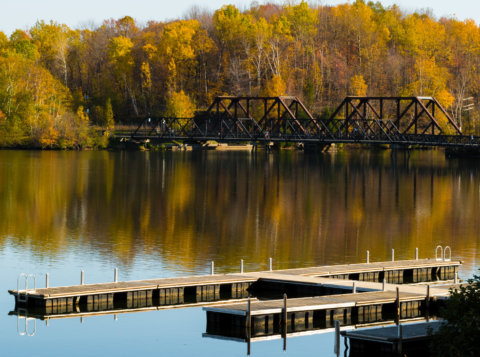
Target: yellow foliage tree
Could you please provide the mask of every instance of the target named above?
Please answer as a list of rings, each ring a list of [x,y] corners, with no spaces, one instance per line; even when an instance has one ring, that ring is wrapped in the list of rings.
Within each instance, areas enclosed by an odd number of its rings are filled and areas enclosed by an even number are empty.
[[[114,66],[115,70],[120,74],[128,74],[132,70],[134,63],[133,59],[131,55],[131,51],[133,47],[133,43],[131,39],[127,37],[120,36],[114,38],[110,41],[109,48],[109,57]]]
[[[161,41],[160,48],[165,58],[165,62],[168,67],[168,86],[170,90],[177,91],[179,74],[183,74],[191,69],[195,64],[195,35],[200,29],[200,25],[198,21],[194,20],[185,20],[183,21],[177,21],[167,24],[164,29]]]
[[[0,30],[0,53],[8,44],[8,39],[6,35],[2,32]]]
[[[267,81],[265,86],[261,92],[262,96],[270,97],[281,96],[286,94],[286,85],[281,76],[279,75],[274,75],[271,79]]]
[[[368,85],[366,84],[364,79],[362,75],[356,75],[350,78],[349,94],[355,96],[366,96],[367,94]]]
[[[408,84],[403,90],[401,94],[404,95],[427,96],[436,97],[445,108],[449,108],[453,102],[453,98],[448,89],[448,82],[450,78],[450,74],[446,68],[437,65],[435,58],[431,57],[432,58],[417,58],[415,65],[415,72],[413,78],[415,80]]]
[[[47,70],[19,55],[5,58],[0,57],[0,111],[4,113],[0,127],[1,145],[11,146],[22,145],[45,148],[62,148],[83,146],[88,126],[88,117],[77,117],[71,110],[72,100],[69,90]]]
[[[119,36],[111,39],[108,50],[109,58],[113,66],[115,76],[117,77],[122,85],[125,99],[130,99],[135,113],[138,116],[138,109],[136,103],[136,98],[134,90],[133,78],[133,71],[135,63],[132,54],[132,50],[134,45],[132,41],[129,37]]]
[[[189,96],[185,94],[183,90],[177,92],[173,92],[169,95],[167,99],[166,104],[165,116],[169,117],[182,118],[189,118],[193,117],[194,111],[194,106]]]

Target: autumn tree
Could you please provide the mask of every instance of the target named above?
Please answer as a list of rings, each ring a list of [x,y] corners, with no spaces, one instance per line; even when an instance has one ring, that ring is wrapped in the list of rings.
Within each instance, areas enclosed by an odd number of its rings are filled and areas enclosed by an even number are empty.
[[[350,78],[350,84],[349,95],[358,96],[366,96],[368,87],[362,75],[356,75]]]
[[[32,37],[32,41],[39,53],[39,59],[43,66],[44,66],[60,79],[63,80],[64,85],[68,86],[68,67],[67,62],[69,46],[69,42],[72,32],[66,25],[61,25],[52,21],[47,24],[43,21],[38,21],[29,31]]]
[[[112,67],[114,76],[122,91],[124,100],[129,101],[133,109],[135,116],[139,115],[136,101],[136,97],[134,89],[133,78],[134,62],[132,57],[133,41],[128,37],[122,36],[118,36],[110,39],[108,50],[108,57]]]
[[[169,117],[184,118],[189,118],[193,117],[194,111],[193,103],[189,97],[182,91],[177,92],[173,92],[167,97],[165,116]]]

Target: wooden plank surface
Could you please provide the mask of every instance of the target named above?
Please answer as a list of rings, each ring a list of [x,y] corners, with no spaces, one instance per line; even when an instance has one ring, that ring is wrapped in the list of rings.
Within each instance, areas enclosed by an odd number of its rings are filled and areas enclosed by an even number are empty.
[[[67,286],[35,289],[28,292],[30,297],[43,299],[52,298],[114,293],[132,291],[166,288],[228,283],[254,282],[260,279],[296,283],[313,284],[348,289],[354,282],[346,280],[322,278],[316,276],[321,275],[330,275],[377,271],[382,270],[408,269],[460,265],[461,261],[438,261],[434,259],[415,260],[387,262],[378,262],[357,264],[339,265],[294,269],[268,271],[240,274],[222,274],[145,280]],[[356,286],[359,291],[379,290],[383,287],[381,283],[357,281]],[[395,289],[397,285],[391,284],[386,284],[387,290]],[[418,293],[423,288],[417,287],[409,291]],[[438,294],[447,294],[448,292],[437,290]],[[9,289],[10,293],[16,295],[17,291]],[[403,291],[406,285],[402,285]]]
[[[258,279],[273,282],[278,282],[321,286],[326,287],[346,290],[353,289],[353,285],[354,281],[350,280],[325,278],[326,277],[317,277],[297,275],[281,274],[276,271],[270,272],[250,273],[249,275],[258,277]],[[386,291],[395,291],[398,286],[402,292],[407,293],[418,294],[426,296],[427,285],[417,284],[386,284],[374,282],[362,281],[355,281],[356,290],[360,292],[377,291],[381,291],[385,288]],[[449,296],[449,290],[440,285],[438,287],[435,285],[430,288],[430,295],[433,297]]]
[[[33,291],[29,291],[29,297],[48,298],[89,295],[96,294],[105,294],[132,291],[156,289],[162,288],[190,286],[236,283],[253,282],[258,279],[245,274],[229,275],[218,275],[213,275],[156,279],[135,281],[119,282],[80,285],[44,288],[37,289]],[[18,293],[14,290],[8,291],[13,294]]]
[[[462,261],[447,261],[432,259],[420,259],[418,260],[405,260],[397,261],[377,262],[354,264],[324,266],[301,268],[294,269],[276,270],[275,272],[280,273],[298,275],[335,275],[355,273],[384,271],[405,269],[426,268],[432,267],[455,266],[460,266]]]
[[[396,301],[396,292],[387,291],[377,292],[335,295],[315,297],[287,299],[287,312],[305,311],[340,308],[369,305],[392,303]],[[251,315],[261,315],[277,313],[281,313],[283,308],[283,299],[278,300],[251,301]],[[233,314],[247,316],[247,303],[242,302],[235,304],[226,304],[219,307],[205,307],[204,310],[213,312]],[[410,293],[404,293],[400,292],[400,301],[417,301],[425,299],[425,295]]]

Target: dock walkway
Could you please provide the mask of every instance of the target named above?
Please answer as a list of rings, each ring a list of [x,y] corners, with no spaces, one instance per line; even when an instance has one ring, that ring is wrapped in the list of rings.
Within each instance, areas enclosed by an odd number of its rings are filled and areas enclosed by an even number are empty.
[[[287,299],[288,298],[274,300],[241,302],[213,307],[203,307],[207,315],[207,334],[244,340],[257,337],[316,330],[323,330],[334,327],[334,322],[338,320],[341,326],[360,325],[400,321],[422,318],[430,315],[430,309],[435,301],[424,294],[411,292],[396,291],[381,291]]]
[[[377,292],[371,292],[351,294],[346,294],[300,298],[288,299],[287,313],[346,308],[379,304],[395,303],[397,299],[396,292],[392,291],[379,291]],[[266,300],[251,302],[250,307],[250,316],[258,315],[279,314],[284,311],[284,300]],[[205,311],[234,314],[235,315],[247,316],[249,312],[248,309],[248,304],[243,302],[232,304],[227,304],[217,307],[204,307]],[[400,302],[409,301],[424,301],[427,295],[406,292],[400,292]]]
[[[408,283],[427,282],[436,277],[441,280],[453,279],[454,275],[461,263],[460,261],[448,261],[432,259],[418,259],[416,260],[410,260],[379,262],[312,267],[281,270],[276,270],[275,273],[309,276],[337,278],[343,279],[382,282],[385,277],[386,283]]]
[[[224,301],[247,298],[252,291],[262,290],[287,292],[291,296],[320,296],[351,292],[354,287],[358,292],[379,291],[394,291],[397,284],[428,282],[439,280],[453,280],[461,264],[461,261],[440,261],[432,259],[415,260],[341,265],[232,274],[224,274],[117,282],[42,288],[23,290],[8,290],[15,298],[16,306],[43,308],[51,312],[66,313],[78,310],[77,306],[88,306],[87,311],[120,308],[130,309],[152,306],[187,305],[204,302]],[[402,293],[425,294],[426,287],[402,285]],[[449,294],[445,289],[437,292],[432,288],[431,297]]]
[[[405,355],[412,356],[424,356],[430,354],[429,345],[432,338],[432,333],[438,330],[442,323],[440,320],[431,322],[417,323],[377,328],[366,329],[353,331],[342,331],[341,334],[350,341],[350,356],[378,355],[387,356],[401,356]]]

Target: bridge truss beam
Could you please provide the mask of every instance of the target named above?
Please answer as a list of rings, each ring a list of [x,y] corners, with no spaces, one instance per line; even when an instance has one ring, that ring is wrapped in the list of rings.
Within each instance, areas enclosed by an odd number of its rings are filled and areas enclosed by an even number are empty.
[[[437,100],[432,97],[369,97],[347,96],[333,114],[330,119],[339,118],[346,119],[344,124],[348,129],[356,122],[365,122],[370,119],[387,120],[391,120],[395,124],[395,128],[402,134],[428,134],[432,135],[445,134],[445,131],[460,135],[462,134],[461,129]]]
[[[213,140],[223,142],[316,142],[321,144],[332,143],[365,143],[446,146],[480,146],[480,137],[464,136],[460,129],[441,105],[432,97],[346,97],[340,105],[328,119],[314,117],[297,97],[236,97],[224,96],[217,97],[205,112],[192,118],[145,118],[133,132],[122,134],[133,139],[149,139],[161,141],[179,140],[202,141]]]

